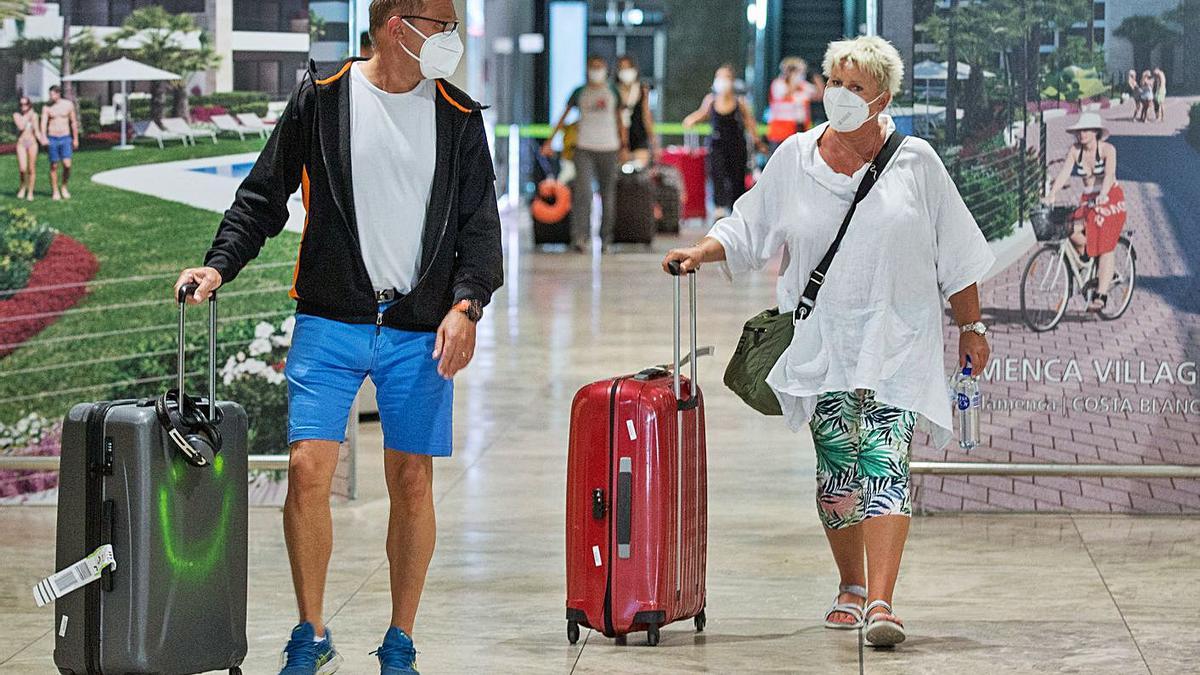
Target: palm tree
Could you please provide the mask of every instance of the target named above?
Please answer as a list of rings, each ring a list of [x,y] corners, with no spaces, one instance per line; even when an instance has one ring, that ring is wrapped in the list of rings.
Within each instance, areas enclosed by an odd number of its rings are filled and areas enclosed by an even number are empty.
[[[1163,20],[1156,16],[1142,15],[1133,15],[1126,18],[1113,34],[1130,42],[1132,46],[1134,55],[1134,67],[1139,71],[1150,68],[1152,64],[1152,55],[1154,48],[1173,41],[1179,36]]]
[[[23,18],[29,14],[31,3],[27,0],[0,0],[0,20],[12,18],[17,19]]]
[[[135,40],[139,43],[138,47],[128,50],[130,57],[162,69],[181,74],[181,79],[170,84],[175,96],[174,112],[180,116],[187,116],[187,81],[193,73],[213,67],[221,61],[202,31],[199,49],[188,49],[185,40],[190,35],[201,31],[191,14],[171,14],[159,6],[148,6],[133,12],[124,21],[120,30],[109,38],[109,44],[114,46],[124,41]],[[164,106],[163,82],[151,82],[151,119],[162,120]]]

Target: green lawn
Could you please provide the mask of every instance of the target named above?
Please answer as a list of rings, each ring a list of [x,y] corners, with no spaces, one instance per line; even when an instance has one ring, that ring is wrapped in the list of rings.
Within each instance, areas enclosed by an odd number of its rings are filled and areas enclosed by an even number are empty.
[[[120,358],[149,350],[156,351],[173,348],[176,308],[170,298],[170,287],[181,268],[199,265],[219,222],[219,215],[179,204],[94,184],[90,179],[93,174],[123,166],[258,151],[264,141],[221,141],[220,145],[202,144],[192,148],[171,147],[163,151],[148,146],[125,152],[98,150],[77,152],[71,185],[74,200],[56,203],[49,199],[48,164],[44,155],[39,158],[38,199],[28,207],[42,221],[83,242],[97,257],[101,266],[91,293],[58,321],[10,356],[0,359],[0,422],[9,423],[32,411],[59,418],[72,403],[105,398],[120,388],[96,386],[124,382],[154,374],[166,375],[160,363],[170,363],[170,357],[157,357],[153,363]],[[247,271],[230,288],[220,307],[223,319],[271,312],[277,324],[293,306],[285,290],[267,290],[291,284],[291,270],[299,235],[287,233],[269,242],[256,263],[275,263],[274,267]],[[0,206],[27,205],[14,199],[19,180],[14,156],[0,157]],[[132,387],[148,396],[166,388],[164,383],[149,383]],[[193,334],[198,338],[203,326],[203,310],[192,310]],[[130,332],[164,324],[173,327],[141,332]],[[112,282],[132,277],[150,277],[136,281]],[[125,333],[100,337],[89,336],[120,331]]]

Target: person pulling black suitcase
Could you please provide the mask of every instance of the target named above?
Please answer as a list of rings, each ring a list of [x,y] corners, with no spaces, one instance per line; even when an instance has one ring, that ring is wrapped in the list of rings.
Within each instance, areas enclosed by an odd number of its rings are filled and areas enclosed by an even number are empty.
[[[208,398],[193,398],[184,391],[184,298],[197,290],[193,284],[180,290],[178,376],[176,388],[154,399],[90,402],[72,407],[64,422],[58,503],[56,566],[60,571],[33,589],[39,604],[55,602],[55,664],[63,674],[140,673],[186,674],[222,670],[237,674],[246,655],[247,559],[247,414],[239,404],[216,400],[216,295],[209,304]]]

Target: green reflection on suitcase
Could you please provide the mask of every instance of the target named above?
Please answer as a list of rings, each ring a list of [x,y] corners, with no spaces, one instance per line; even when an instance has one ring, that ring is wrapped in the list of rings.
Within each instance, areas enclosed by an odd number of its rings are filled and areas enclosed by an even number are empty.
[[[225,487],[220,516],[212,533],[204,540],[186,543],[180,540],[173,524],[175,519],[170,506],[170,494],[168,488],[160,487],[158,491],[158,507],[163,549],[168,564],[174,572],[193,575],[199,580],[210,573],[225,552],[229,525],[233,504],[235,498],[232,489]]]

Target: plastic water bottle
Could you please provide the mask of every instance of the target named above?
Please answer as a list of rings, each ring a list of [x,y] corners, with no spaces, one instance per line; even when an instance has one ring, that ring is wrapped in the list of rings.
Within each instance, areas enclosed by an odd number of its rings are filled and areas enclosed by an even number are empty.
[[[970,450],[980,445],[980,413],[982,404],[981,393],[978,380],[972,373],[972,365],[968,356],[966,366],[959,375],[954,378],[953,389],[957,421],[959,428],[959,444],[961,448]]]

